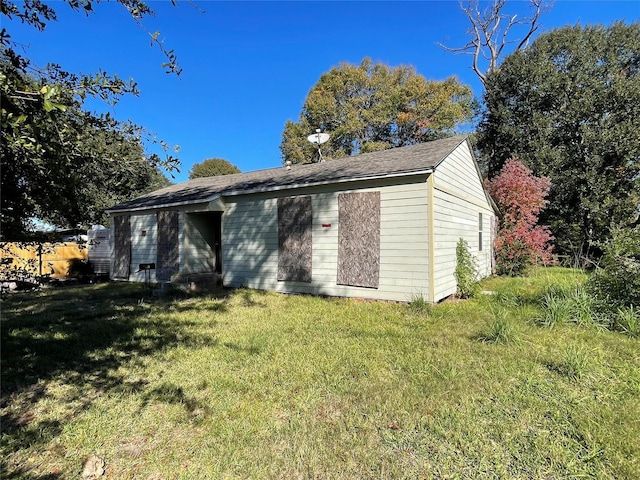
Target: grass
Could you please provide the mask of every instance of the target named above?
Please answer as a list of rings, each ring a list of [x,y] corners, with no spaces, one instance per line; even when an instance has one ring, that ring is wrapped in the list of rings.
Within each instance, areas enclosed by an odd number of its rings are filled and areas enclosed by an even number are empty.
[[[618,308],[614,322],[614,328],[636,338],[640,338],[640,310],[636,309],[632,306],[624,308]]]
[[[517,329],[514,325],[514,322],[510,321],[509,315],[509,311],[503,308],[498,308],[493,314],[493,318],[488,326],[479,337],[480,340],[490,343],[519,343],[521,339]]]
[[[633,479],[640,469],[640,340],[625,334],[562,321],[547,329],[535,321],[542,316],[541,299],[557,284],[572,288],[584,280],[582,273],[563,269],[543,269],[526,278],[490,279],[481,288],[503,293],[427,307],[414,298],[414,305],[281,295],[242,289],[220,296],[155,298],[140,285],[110,284],[11,295],[2,302],[2,438],[0,453],[2,479],[78,479],[84,458],[94,454],[105,461],[105,479],[292,478],[562,478],[577,477]]]
[[[560,366],[559,371],[571,379],[576,380],[581,378],[589,372],[589,362],[590,356],[588,351],[579,346],[569,345],[562,353],[562,362]]]

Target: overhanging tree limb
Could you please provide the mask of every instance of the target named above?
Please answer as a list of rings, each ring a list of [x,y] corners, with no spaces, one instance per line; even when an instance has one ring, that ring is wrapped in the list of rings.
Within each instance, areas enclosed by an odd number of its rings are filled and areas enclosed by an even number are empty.
[[[42,32],[50,21],[57,21],[56,11],[40,0],[32,0],[21,2],[10,0],[0,0],[0,13],[10,19],[15,19],[32,26]],[[143,17],[155,17],[155,11],[149,6],[149,2],[141,0],[117,0],[129,13],[136,25],[144,31],[149,36],[152,45],[156,45],[167,60],[161,64],[167,73],[174,74],[180,77],[182,69],[173,50],[165,47],[159,32],[151,32],[143,23]],[[64,0],[74,11],[83,12],[87,15],[94,13],[93,5],[101,3],[105,0]],[[0,35],[0,46],[5,50],[10,50],[15,43],[11,38],[6,28],[3,28]],[[189,4],[198,11],[203,11],[199,7],[189,0]],[[176,0],[170,0],[173,6],[177,5]]]
[[[169,146],[142,128],[126,122],[118,122],[107,114],[97,117],[81,109],[86,96],[96,97],[113,105],[125,94],[138,94],[134,80],[125,81],[100,69],[91,75],[76,74],[63,70],[59,65],[50,64],[43,68],[33,65],[23,52],[13,50],[21,47],[4,28],[0,32],[0,94],[3,100],[0,106],[1,121],[0,158],[2,202],[0,206],[1,238],[15,238],[24,236],[33,216],[57,225],[104,223],[104,209],[127,198],[167,184],[168,180],[157,168],[162,168],[169,172],[176,170],[180,161],[169,153]],[[49,22],[56,20],[55,11],[41,0],[0,0],[0,12],[3,16],[43,30]],[[127,9],[136,23],[141,26],[140,18],[154,13],[143,0],[116,0]],[[87,15],[93,12],[92,6],[103,0],[64,0],[71,8]],[[169,72],[179,74],[179,67],[172,51],[165,50],[160,46],[168,61],[164,66]],[[144,146],[151,143],[163,148],[164,158],[146,151]],[[161,44],[158,34],[151,38]]]

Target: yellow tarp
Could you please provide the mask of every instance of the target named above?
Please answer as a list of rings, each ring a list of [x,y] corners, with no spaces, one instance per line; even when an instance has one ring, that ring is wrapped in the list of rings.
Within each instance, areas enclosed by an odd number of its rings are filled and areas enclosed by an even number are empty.
[[[44,243],[40,244],[28,243],[7,243],[0,243],[0,257],[2,261],[0,267],[0,280],[12,279],[12,275],[19,270],[34,276],[49,275],[53,277],[65,277],[69,275],[69,270],[74,262],[86,261],[88,252],[87,246],[71,242],[63,243]]]

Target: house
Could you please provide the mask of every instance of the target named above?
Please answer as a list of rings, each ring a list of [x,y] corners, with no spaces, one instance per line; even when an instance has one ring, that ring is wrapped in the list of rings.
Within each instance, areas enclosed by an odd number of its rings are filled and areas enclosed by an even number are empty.
[[[198,273],[219,273],[225,287],[245,287],[285,292],[403,301],[419,296],[433,303],[455,293],[456,245],[461,237],[466,240],[483,277],[491,274],[494,207],[482,184],[482,179],[467,136],[460,136],[318,163],[283,167],[246,173],[196,179],[170,186],[110,208],[112,232],[111,278],[115,280],[167,282]]]

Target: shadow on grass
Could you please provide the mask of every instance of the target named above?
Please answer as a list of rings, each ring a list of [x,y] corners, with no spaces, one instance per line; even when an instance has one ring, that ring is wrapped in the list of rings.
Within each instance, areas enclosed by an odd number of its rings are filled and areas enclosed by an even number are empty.
[[[44,291],[11,295],[2,302],[1,337],[1,385],[0,406],[2,413],[0,426],[3,438],[1,449],[4,457],[0,465],[3,478],[29,478],[17,472],[21,468],[14,465],[12,472],[7,471],[6,455],[24,448],[45,444],[59,435],[63,427],[62,420],[38,419],[31,410],[40,400],[52,397],[51,385],[73,386],[62,400],[71,410],[66,413],[72,416],[89,407],[95,397],[106,392],[145,392],[147,381],[126,377],[124,373],[117,373],[120,366],[144,361],[144,357],[181,345],[192,345],[198,347],[217,344],[217,340],[193,333],[194,325],[184,321],[177,322],[165,313],[171,309],[173,298],[154,298],[151,291],[143,286],[123,283]],[[224,301],[212,305],[211,311],[224,311],[226,307]],[[37,478],[58,478],[52,475]],[[160,392],[152,392],[152,396],[158,396]]]
[[[164,383],[147,392],[143,397],[143,406],[153,403],[162,403],[183,405],[188,412],[192,413],[201,407],[200,406],[196,399],[186,396],[182,388],[181,387],[171,383]]]
[[[267,305],[265,301],[256,300],[255,296],[260,296],[260,292],[255,291],[243,288],[238,289],[238,293],[242,300],[242,305],[246,307],[260,307],[264,308]]]
[[[35,475],[31,472],[23,468],[14,469],[10,471],[7,467],[5,460],[0,460],[0,468],[1,478],[4,480],[25,479],[34,480],[57,480],[65,478],[61,473],[52,473],[41,475]]]

